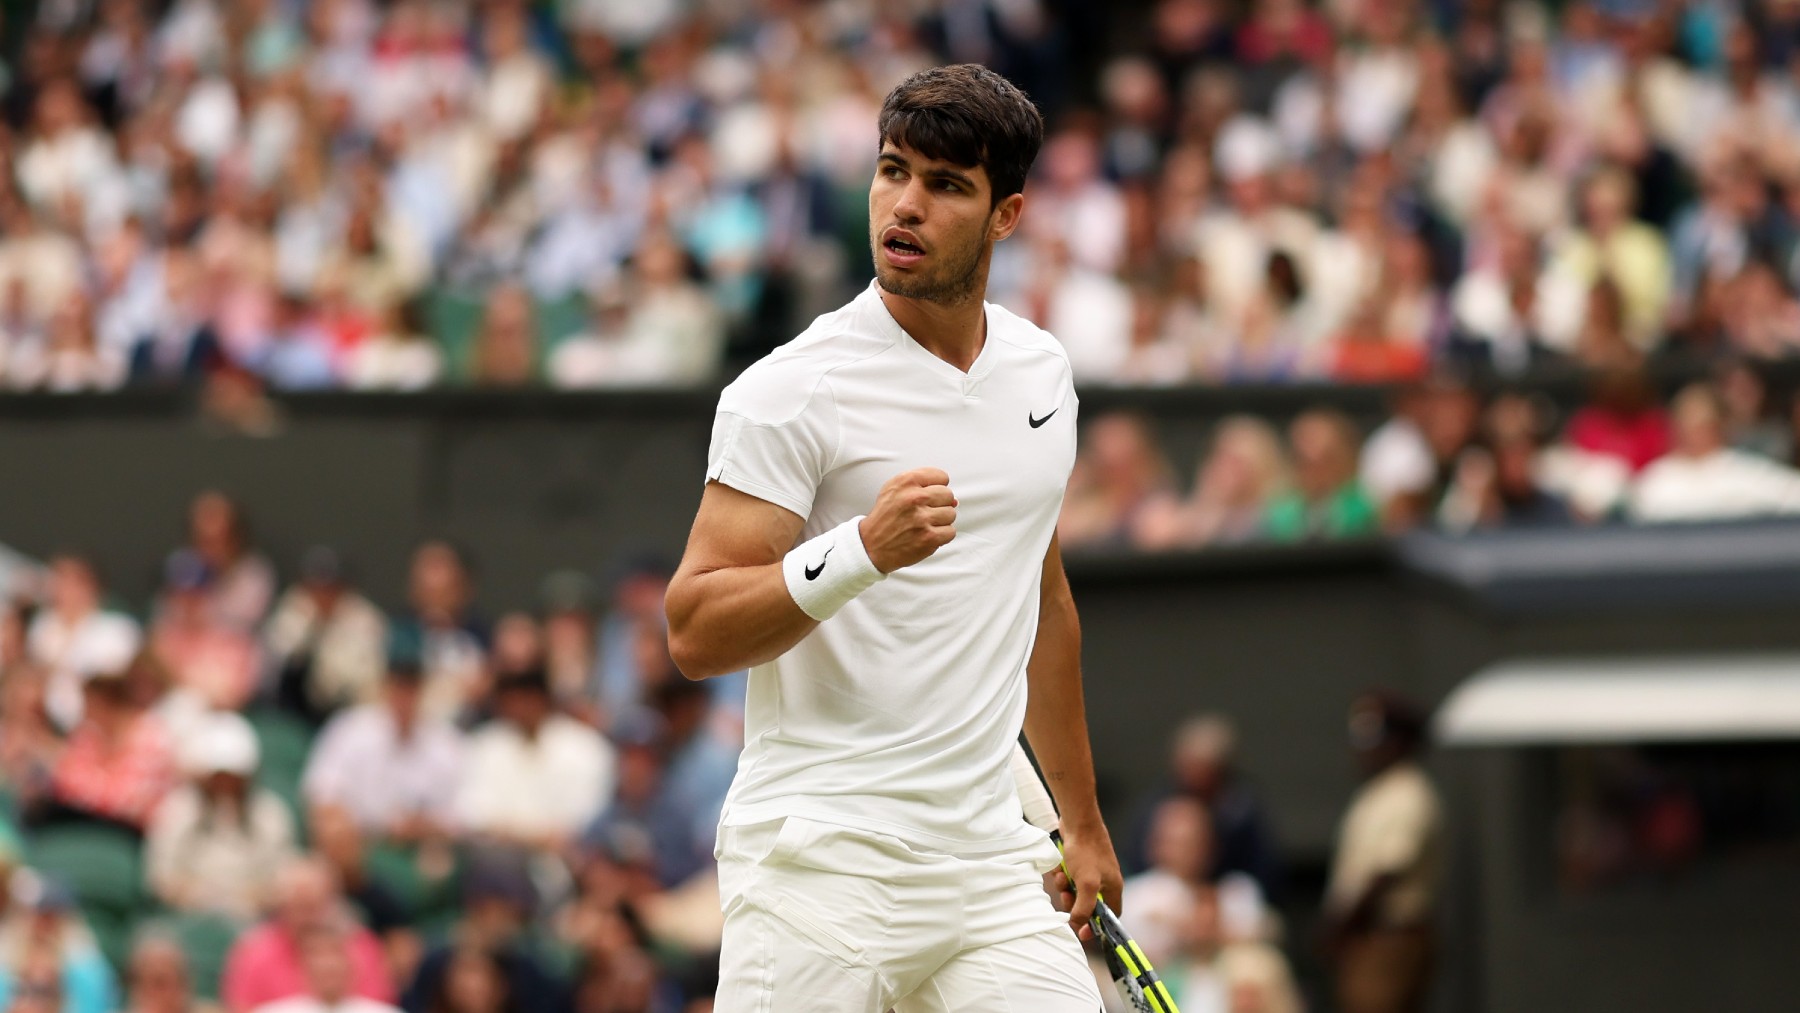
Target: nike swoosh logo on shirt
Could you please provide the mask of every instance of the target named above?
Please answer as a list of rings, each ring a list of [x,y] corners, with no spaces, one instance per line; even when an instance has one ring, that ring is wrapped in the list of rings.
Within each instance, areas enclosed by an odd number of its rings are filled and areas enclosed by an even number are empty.
[[[830,553],[835,547],[827,549],[821,559],[821,561],[817,567],[805,567],[804,572],[805,578],[810,581],[816,579],[822,572],[825,566]]]
[[[1034,417],[1028,411],[1028,422],[1031,428],[1038,428],[1045,424],[1050,418],[1056,414],[1059,409],[1055,409],[1041,418]]]

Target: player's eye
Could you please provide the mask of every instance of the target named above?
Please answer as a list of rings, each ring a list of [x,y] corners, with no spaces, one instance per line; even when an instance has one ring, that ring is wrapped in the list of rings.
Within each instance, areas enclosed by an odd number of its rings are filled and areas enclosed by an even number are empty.
[[[942,190],[953,193],[962,191],[960,185],[951,180],[942,180],[939,185]]]
[[[895,180],[902,178],[904,174],[900,168],[892,165],[882,167],[881,173],[886,179]]]

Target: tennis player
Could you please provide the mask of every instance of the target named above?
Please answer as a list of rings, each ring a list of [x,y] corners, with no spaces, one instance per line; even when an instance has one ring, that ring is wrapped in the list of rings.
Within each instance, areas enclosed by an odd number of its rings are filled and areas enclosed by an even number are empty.
[[[1042,139],[1042,117],[1028,98],[1001,77],[974,64],[922,71],[886,96],[869,211],[875,283],[746,372],[722,393],[711,439],[706,485],[684,558],[667,592],[670,650],[690,679],[750,668],[745,751],[722,815],[717,855],[725,920],[719,1013],[976,1013],[989,1010],[1092,1013],[1102,1004],[1070,925],[1085,934],[1097,890],[1117,906],[1122,878],[1096,803],[1080,676],[1078,621],[1053,533],[1075,454],[1077,406],[1068,359],[1053,336],[983,299],[994,245],[1016,231],[1027,203],[1021,192]],[[1061,809],[1068,877],[1054,882],[1071,909],[1065,919],[1050,903],[1042,878],[1058,861],[1043,832],[1024,823],[1008,760],[1022,726]]]

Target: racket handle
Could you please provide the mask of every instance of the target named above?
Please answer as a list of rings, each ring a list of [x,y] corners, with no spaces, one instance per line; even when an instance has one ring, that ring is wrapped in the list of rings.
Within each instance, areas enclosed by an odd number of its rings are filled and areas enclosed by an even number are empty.
[[[1016,744],[1011,759],[1011,768],[1025,819],[1035,826],[1047,832],[1055,832],[1059,825],[1059,819],[1052,799],[1032,765],[1022,746]]]

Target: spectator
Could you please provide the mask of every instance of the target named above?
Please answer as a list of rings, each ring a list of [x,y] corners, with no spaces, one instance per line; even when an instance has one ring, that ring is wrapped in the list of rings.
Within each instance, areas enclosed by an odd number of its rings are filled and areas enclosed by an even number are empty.
[[[1640,369],[1604,371],[1595,377],[1588,403],[1572,415],[1565,434],[1571,445],[1589,453],[1615,457],[1635,473],[1667,451],[1670,439],[1668,414],[1656,400],[1654,391]]]
[[[251,783],[260,762],[260,748],[254,729],[240,716],[227,712],[211,714],[182,748],[189,781],[173,790],[157,809],[146,839],[145,865],[151,891],[167,906],[180,911],[217,914],[248,924],[271,903],[276,875],[292,856],[296,833],[285,803],[271,791]]]
[[[710,690],[682,678],[665,684],[657,689],[657,714],[640,714],[615,724],[614,739],[619,749],[618,787],[612,801],[582,833],[582,844],[591,853],[629,838],[644,843],[661,887],[672,889],[709,865],[719,814],[736,769],[737,746],[719,740],[706,725]]]
[[[1133,933],[1152,965],[1168,965],[1174,956],[1199,890],[1206,886],[1205,875],[1213,857],[1210,820],[1203,804],[1191,797],[1173,796],[1159,803],[1152,816],[1148,843],[1149,867],[1126,880],[1125,889],[1132,899]]]
[[[539,597],[544,614],[542,629],[544,662],[554,695],[570,714],[592,724],[599,724],[599,716],[587,694],[596,668],[598,590],[585,574],[568,569],[548,574],[540,586]]]
[[[612,604],[601,624],[596,647],[597,661],[592,692],[599,709],[602,729],[646,704],[644,689],[654,674],[644,671],[650,663],[660,661],[641,648],[649,639],[663,643],[662,656],[667,656],[663,599],[673,567],[659,557],[644,555],[626,561],[613,584]]]
[[[1720,520],[1770,514],[1800,512],[1800,472],[1728,446],[1725,407],[1716,389],[1707,384],[1694,384],[1682,390],[1675,400],[1673,410],[1674,445],[1670,453],[1646,467],[1637,477],[1630,499],[1630,517],[1639,522]]]
[[[658,879],[664,887],[676,884],[693,871],[698,844],[692,814],[681,812],[670,792],[664,790],[665,765],[661,754],[657,723],[646,716],[617,723],[612,737],[619,751],[618,787],[609,805],[583,830],[579,844],[582,852],[591,855],[617,846],[620,840],[637,840],[647,849],[656,866]]]
[[[22,1006],[50,1013],[111,1013],[117,1006],[117,984],[113,973],[75,908],[73,897],[64,885],[33,874],[15,873],[11,888],[12,902],[19,912],[0,926],[0,1008],[15,1010]]]
[[[1193,349],[1187,344],[1188,335],[1165,327],[1168,311],[1164,294],[1154,286],[1141,283],[1132,287],[1132,319],[1127,350],[1116,372],[1117,381],[1125,385],[1159,387],[1173,386],[1189,379],[1194,365]]]
[[[424,711],[422,673],[417,662],[403,657],[389,663],[380,701],[356,706],[337,715],[327,724],[311,751],[302,781],[302,793],[310,808],[343,808],[362,832],[376,839],[412,844],[445,839],[455,827],[455,803],[463,777],[462,734],[449,722]],[[382,777],[367,777],[370,770],[382,770]]]
[[[121,667],[137,650],[142,639],[138,624],[128,616],[102,608],[103,590],[98,571],[88,558],[66,553],[51,557],[48,567],[47,607],[37,612],[30,622],[26,638],[26,655],[47,673],[47,706],[54,721],[65,729],[72,727],[81,715],[81,681],[101,669]]]
[[[519,611],[501,615],[494,625],[492,645],[489,654],[489,668],[494,678],[499,679],[543,668],[544,650],[542,631],[535,617],[528,612]]]
[[[1376,383],[1418,380],[1426,370],[1427,362],[1424,348],[1387,329],[1388,308],[1380,298],[1370,297],[1362,302],[1333,341],[1329,374],[1333,380],[1344,383]]]
[[[1133,312],[1130,290],[1110,274],[1103,273],[1076,260],[1068,240],[1048,231],[1032,235],[1030,282],[1015,299],[1002,301],[1021,315],[1051,332],[1064,345],[1077,383],[1116,383],[1129,351]]]
[[[395,981],[409,981],[420,957],[420,939],[411,929],[411,916],[404,903],[369,871],[363,836],[348,811],[330,806],[312,809],[309,825],[310,837],[319,856],[330,864],[343,888],[345,897],[367,927],[381,941]],[[429,848],[421,848],[413,855],[420,881],[434,889],[453,871],[454,855],[437,855]]]
[[[173,747],[161,722],[132,699],[123,667],[93,674],[83,685],[83,718],[71,733],[51,775],[51,810],[40,818],[94,820],[142,833],[157,807],[174,784],[176,771]]]
[[[55,762],[61,748],[61,736],[49,718],[46,702],[46,684],[42,671],[28,664],[15,664],[0,672],[0,782],[14,794],[14,803],[21,810],[31,810],[50,794]]]
[[[486,840],[550,853],[560,852],[610,801],[615,786],[616,758],[612,747],[596,731],[556,711],[542,669],[497,680],[494,695],[496,718],[473,734],[456,806],[460,826]]]
[[[1546,294],[1537,245],[1533,237],[1514,227],[1502,227],[1492,239],[1495,251],[1489,264],[1476,264],[1457,281],[1450,296],[1454,322],[1449,351],[1450,360],[1478,367],[1490,367],[1501,374],[1516,375],[1531,367],[1556,361],[1545,336],[1547,316],[1555,312],[1545,306],[1555,298]]]
[[[163,384],[197,381],[219,364],[224,356],[220,339],[208,316],[201,291],[200,266],[191,251],[168,249],[162,257],[163,296],[162,312],[153,329],[137,337],[131,350],[129,372],[132,383]]]
[[[193,992],[188,958],[176,938],[151,932],[140,935],[133,945],[126,971],[126,1002],[123,1013],[221,1013],[215,1004],[198,1000]]]
[[[622,289],[631,295],[623,314],[607,312],[594,321],[600,328],[564,341],[550,358],[549,373],[552,384],[562,388],[689,386],[699,384],[717,373],[724,348],[724,321],[708,293],[690,280],[692,270],[685,252],[672,236],[651,234],[642,240]]]
[[[1185,913],[1177,941],[1178,951],[1158,965],[1178,1005],[1185,1010],[1256,1011],[1260,1013],[1300,1013],[1304,1006],[1286,959],[1277,948],[1262,940],[1237,936],[1229,930],[1218,890],[1204,886],[1194,891],[1192,906]]]
[[[263,630],[263,638],[276,679],[276,696],[283,705],[317,723],[342,708],[375,701],[380,695],[384,658],[388,637],[386,618],[374,604],[352,585],[340,555],[328,546],[312,546],[301,557],[298,582],[281,597]]]
[[[57,309],[43,338],[36,341],[13,336],[12,348],[0,347],[0,373],[14,389],[41,390],[57,393],[115,390],[125,381],[125,365],[115,349],[99,345],[94,328],[93,307],[84,295],[75,292]]]
[[[446,541],[427,541],[413,555],[408,584],[409,611],[394,622],[392,653],[418,660],[425,674],[425,711],[435,717],[456,718],[472,703],[482,677],[489,641],[487,625],[478,618],[473,607],[474,590],[471,570],[462,552]]]
[[[1277,496],[1271,501],[1265,523],[1270,538],[1283,541],[1348,538],[1373,534],[1379,525],[1376,509],[1357,481],[1359,435],[1348,417],[1328,409],[1314,409],[1296,418],[1289,428],[1288,449],[1294,464],[1294,488]]]
[[[299,391],[325,389],[334,386],[338,379],[331,354],[332,336],[315,313],[307,297],[298,293],[285,293],[277,301],[277,317],[268,342],[249,363],[263,380],[273,389]]]
[[[1281,898],[1281,865],[1262,800],[1235,766],[1236,732],[1223,715],[1203,714],[1182,722],[1172,743],[1167,777],[1153,792],[1134,818],[1125,856],[1126,868],[1140,871],[1149,867],[1151,826],[1160,805],[1169,799],[1187,797],[1201,802],[1209,827],[1209,861],[1203,870],[1208,883],[1235,872],[1250,877],[1267,899]]]
[[[427,331],[416,302],[409,301],[385,306],[373,332],[351,355],[346,377],[349,386],[357,390],[415,392],[429,388],[439,383],[445,371],[442,351]]]
[[[1172,544],[1193,547],[1244,543],[1263,537],[1266,514],[1274,497],[1286,484],[1287,463],[1278,437],[1270,424],[1248,416],[1231,416],[1220,422],[1210,447],[1198,470],[1191,495],[1175,515],[1172,525],[1140,542],[1146,547]]]
[[[1057,530],[1062,545],[1072,548],[1144,543],[1140,531],[1149,520],[1173,514],[1176,508],[1171,470],[1156,445],[1147,420],[1133,414],[1108,414],[1090,423],[1084,436],[1083,454],[1079,454]]]
[[[1425,718],[1405,700],[1391,694],[1371,693],[1358,697],[1349,711],[1349,739],[1365,778],[1343,820],[1327,889],[1325,905],[1339,1008],[1349,1013],[1422,1011],[1428,994],[1436,948],[1435,914],[1446,850],[1441,801],[1417,760],[1424,743]]]
[[[277,876],[273,916],[239,937],[228,954],[221,982],[221,995],[230,1013],[248,1013],[278,1000],[305,996],[310,988],[309,979],[317,953],[311,952],[325,943],[347,957],[349,984],[344,993],[382,1003],[392,1000],[394,993],[379,943],[369,931],[354,922],[331,866],[317,858],[301,857],[290,860]]]
[[[478,386],[494,388],[516,388],[536,383],[539,375],[535,314],[528,291],[521,286],[511,285],[498,288],[489,298],[481,326],[472,351],[471,380]]]
[[[450,958],[444,973],[443,984],[434,1002],[426,1007],[426,1013],[523,1013],[512,997],[504,972],[492,954],[482,949],[468,947],[457,950]]]
[[[151,649],[170,666],[180,685],[217,709],[240,710],[257,690],[261,663],[259,645],[247,630],[221,621],[209,606],[215,579],[206,562],[195,551],[183,549],[172,553],[165,564],[163,588],[157,618],[150,632]]]
[[[1619,293],[1625,334],[1636,349],[1650,348],[1656,341],[1663,322],[1671,283],[1671,267],[1666,243],[1655,229],[1633,217],[1637,198],[1635,182],[1620,169],[1608,166],[1595,173],[1584,185],[1581,198],[1584,229],[1572,234],[1552,255],[1548,271],[1586,289],[1604,277],[1612,279]]]
[[[1727,429],[1731,447],[1777,461],[1787,460],[1792,448],[1786,425],[1778,418],[1768,397],[1767,385],[1761,375],[1745,361],[1723,363],[1718,371],[1716,380],[1719,394],[1726,411]]]
[[[1228,383],[1275,383],[1297,380],[1314,370],[1306,355],[1314,341],[1318,312],[1307,300],[1307,290],[1295,257],[1279,250],[1268,257],[1262,284],[1244,299],[1236,319],[1236,340],[1224,348],[1221,360],[1210,364],[1206,372]]]
[[[304,979],[304,991],[300,994],[268,1002],[253,1008],[255,1013],[399,1013],[396,1006],[357,993],[357,971],[350,950],[351,941],[338,926],[321,925],[309,928],[298,938],[299,960]]]
[[[720,734],[718,725],[711,720],[713,696],[709,688],[685,679],[670,678],[658,686],[653,697],[657,713],[662,723],[667,766],[664,790],[692,828],[698,846],[686,855],[689,873],[708,863],[723,803],[736,774],[738,755],[741,749],[741,733],[728,738]]]
[[[458,979],[477,970],[499,971],[499,985],[516,1009],[566,1013],[570,1002],[567,985],[544,964],[530,928],[538,897],[520,854],[501,850],[479,854],[464,886],[463,916],[446,942],[426,956],[403,1002],[409,1013],[431,1013],[455,999],[466,999],[473,983]],[[469,966],[482,957],[488,969]]]
[[[1439,524],[1456,531],[1477,527],[1557,526],[1572,523],[1576,516],[1562,496],[1547,489],[1540,476],[1546,471],[1541,460],[1534,406],[1516,394],[1500,397],[1489,407],[1485,445],[1467,449],[1459,460],[1451,485],[1438,509]]]
[[[273,565],[253,544],[250,527],[240,504],[219,491],[205,491],[194,498],[188,513],[188,545],[208,567],[212,579],[206,594],[206,610],[211,621],[243,631],[255,631],[266,617],[278,586]]]

